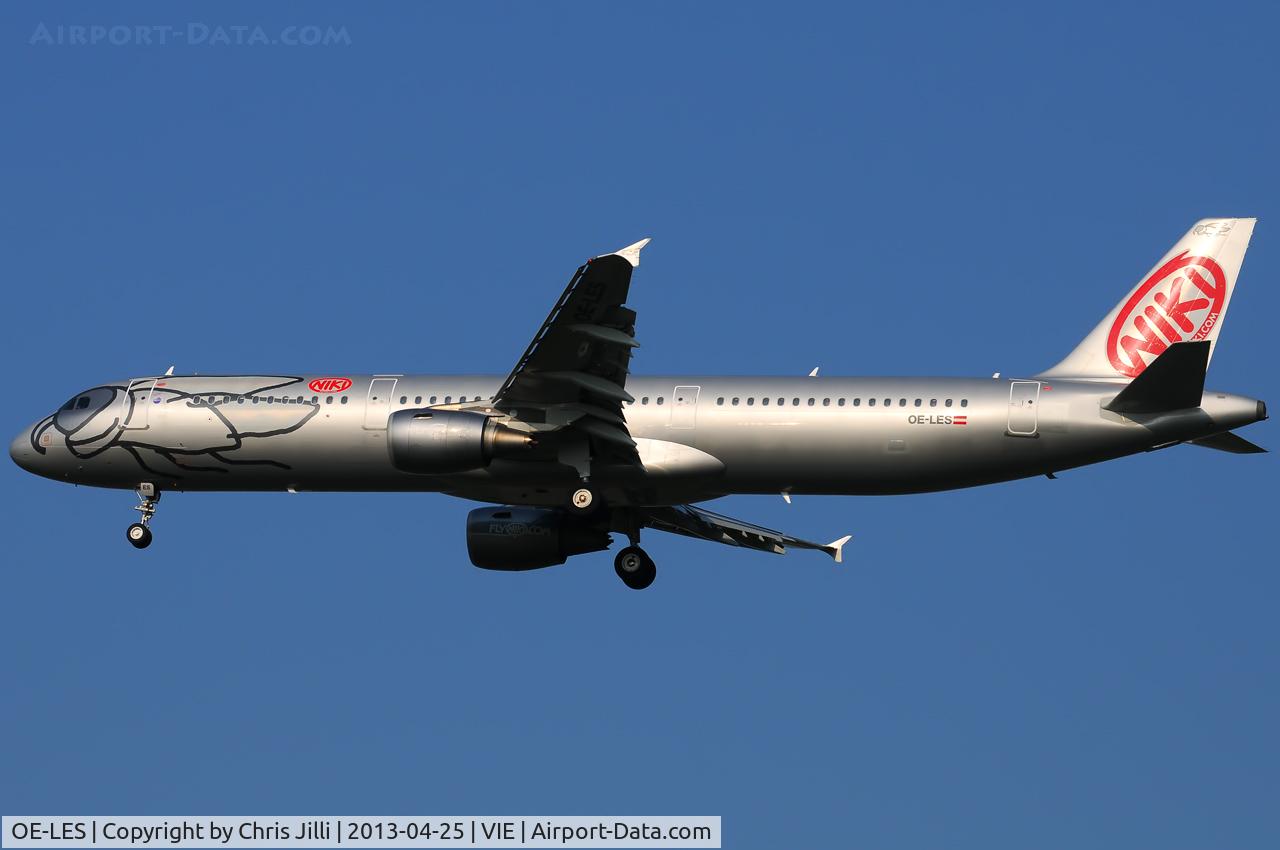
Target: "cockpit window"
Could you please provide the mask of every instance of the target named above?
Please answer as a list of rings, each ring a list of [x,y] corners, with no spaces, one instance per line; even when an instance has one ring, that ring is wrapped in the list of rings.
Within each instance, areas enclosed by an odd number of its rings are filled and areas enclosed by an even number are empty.
[[[87,396],[80,396],[76,402],[76,409],[81,410],[87,409],[90,403],[90,398]]]

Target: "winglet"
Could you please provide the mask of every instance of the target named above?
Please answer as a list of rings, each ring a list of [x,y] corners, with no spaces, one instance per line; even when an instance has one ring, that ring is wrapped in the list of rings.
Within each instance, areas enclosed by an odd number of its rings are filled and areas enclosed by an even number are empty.
[[[638,267],[640,263],[640,252],[651,240],[651,238],[646,238],[639,241],[617,251],[613,255],[619,256],[628,261],[633,268]]]
[[[852,535],[847,535],[820,548],[831,555],[836,563],[842,563],[842,551],[843,547],[852,537]]]
[[[815,366],[812,371],[807,375],[810,377],[817,377],[819,372],[819,367]]]

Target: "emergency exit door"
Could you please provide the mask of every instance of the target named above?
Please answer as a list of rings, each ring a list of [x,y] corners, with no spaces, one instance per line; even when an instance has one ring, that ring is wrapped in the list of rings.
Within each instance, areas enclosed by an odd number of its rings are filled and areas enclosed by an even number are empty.
[[[391,407],[391,403],[397,382],[397,378],[376,378],[371,381],[367,395],[363,428],[373,430],[378,430],[387,428]]]
[[[673,391],[672,403],[670,410],[668,426],[672,428],[691,429],[695,427],[696,421],[696,409],[700,390],[700,386],[676,386]]]

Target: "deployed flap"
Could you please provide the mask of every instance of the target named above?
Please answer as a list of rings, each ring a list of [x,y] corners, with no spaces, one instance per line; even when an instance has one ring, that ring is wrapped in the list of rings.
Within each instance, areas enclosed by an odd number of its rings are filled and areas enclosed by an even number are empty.
[[[579,267],[527,349],[494,398],[494,407],[528,421],[547,421],[548,411],[581,413],[568,428],[585,436],[591,443],[593,456],[634,464],[638,463],[634,444],[626,430],[620,404],[633,400],[625,389],[631,353],[637,344],[634,338],[635,313],[623,305],[627,298],[631,277],[647,238],[614,254],[599,256]]]
[[[852,536],[846,536],[827,544],[815,543],[687,505],[642,509],[643,524],[647,527],[720,543],[782,554],[788,546],[825,552],[837,563],[842,562],[842,548]]]
[[[1125,414],[1157,413],[1200,406],[1209,356],[1210,341],[1197,341],[1172,344],[1113,399],[1105,408],[1114,412]]]
[[[1240,454],[1267,453],[1266,449],[1247,440],[1232,432],[1228,431],[1207,437],[1190,441],[1190,444],[1226,452]]]

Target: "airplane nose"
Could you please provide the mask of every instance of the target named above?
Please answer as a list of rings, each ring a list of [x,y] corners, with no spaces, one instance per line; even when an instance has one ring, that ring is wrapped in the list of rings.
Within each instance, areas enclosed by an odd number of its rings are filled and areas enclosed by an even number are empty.
[[[12,440],[9,449],[10,456],[17,465],[27,471],[32,471],[36,455],[30,439],[31,429],[26,429]]]

